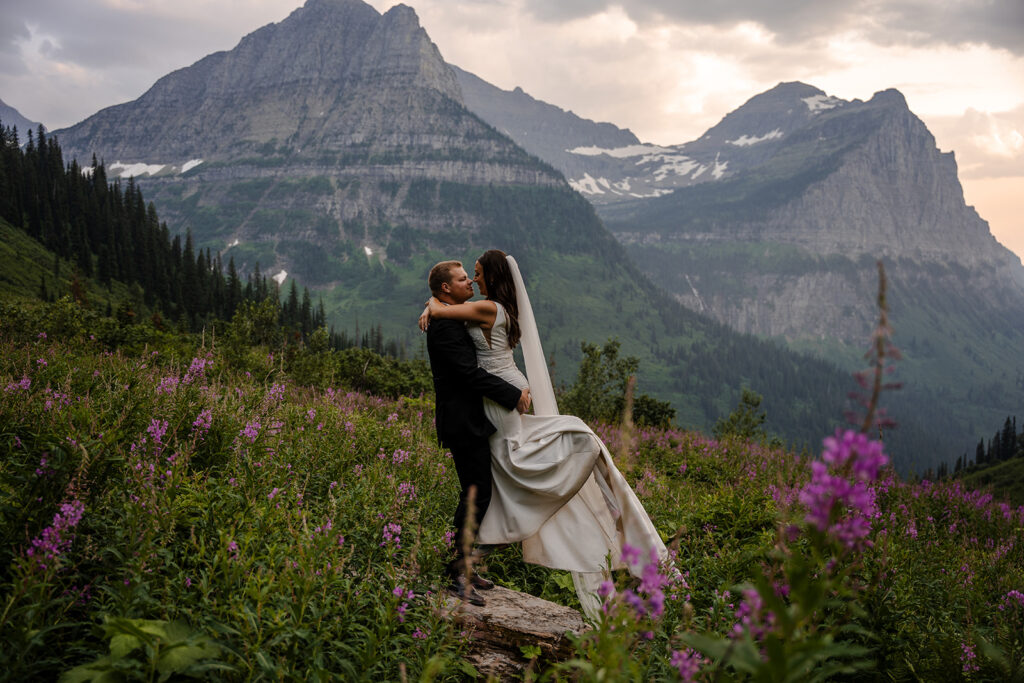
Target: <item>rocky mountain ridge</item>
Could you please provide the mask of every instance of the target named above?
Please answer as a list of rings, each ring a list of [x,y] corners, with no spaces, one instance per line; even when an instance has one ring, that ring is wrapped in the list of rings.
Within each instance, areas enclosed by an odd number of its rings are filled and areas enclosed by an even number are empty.
[[[460,68],[453,66],[467,107],[499,131],[508,136],[529,153],[543,159],[562,172],[571,181],[588,173],[597,173],[596,167],[602,160],[575,153],[573,149],[582,146],[616,148],[628,148],[640,146],[640,142],[632,132],[609,123],[594,122],[534,98],[518,87],[511,91],[505,91]],[[620,162],[614,161],[607,173],[614,173]]]
[[[42,123],[31,121],[20,113],[17,109],[0,99],[0,123],[5,126],[10,127],[16,127],[18,131],[20,141],[23,143],[27,140],[27,134],[29,130],[34,132]]]
[[[135,176],[175,231],[192,230],[199,244],[219,250],[231,248],[239,264],[300,274],[315,284],[342,280],[336,269],[305,247],[280,243],[297,239],[328,253],[327,259],[344,264],[355,249],[385,258],[396,226],[411,226],[426,245],[457,221],[462,232],[479,232],[485,221],[472,208],[440,213],[428,206],[445,185],[476,187],[530,187],[569,192],[564,179],[553,169],[528,154],[464,108],[457,79],[408,6],[396,5],[382,15],[361,0],[310,0],[284,20],[247,34],[233,50],[216,53],[160,79],[138,100],[104,109],[75,126],[56,132],[69,157],[105,160],[114,174]],[[393,249],[396,254],[409,250],[407,234]]]
[[[642,248],[713,250],[716,245],[758,245],[790,250],[793,261],[780,272],[757,266],[737,253],[737,259],[719,272],[717,278],[738,278],[747,283],[749,294],[739,296],[712,283],[716,278],[673,266],[674,274],[659,268],[657,275],[676,279],[675,294],[688,305],[703,310],[741,331],[791,338],[822,336],[849,327],[849,313],[865,295],[863,284],[845,288],[833,279],[836,271],[815,266],[808,271],[794,263],[800,258],[850,261],[883,259],[909,270],[928,266],[957,269],[955,278],[945,277],[946,285],[964,287],[977,294],[980,302],[1002,299],[1024,310],[1024,267],[1015,255],[997,242],[975,210],[965,204],[953,154],[939,151],[930,132],[896,90],[878,92],[870,101],[843,103],[772,141],[774,149],[763,161],[715,184],[683,188],[667,197],[602,206],[600,213],[622,242]],[[851,342],[870,331],[871,316],[866,310],[861,322],[840,339]],[[821,305],[799,294],[814,292]]]
[[[931,133],[896,89],[882,90],[867,101],[844,101],[803,83],[783,83],[749,100],[696,140],[667,147],[644,145],[614,149],[595,136],[592,141],[574,139],[568,153],[540,155],[568,175],[571,184],[585,196],[645,273],[682,303],[738,331],[777,339],[855,369],[876,324],[877,259],[886,265],[894,340],[905,351],[900,371],[912,403],[951,406],[964,429],[1010,415],[1024,398],[1024,271],[1019,258],[996,241],[984,220],[964,200],[953,152],[940,152]],[[481,109],[480,114],[501,129],[504,119]],[[519,114],[519,127],[532,134],[528,114]],[[595,165],[577,169],[579,158]]]

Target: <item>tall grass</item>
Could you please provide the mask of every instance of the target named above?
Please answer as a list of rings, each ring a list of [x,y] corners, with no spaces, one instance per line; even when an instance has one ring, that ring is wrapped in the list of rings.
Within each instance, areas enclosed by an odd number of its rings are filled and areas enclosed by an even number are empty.
[[[196,338],[173,336],[125,352],[100,344],[87,329],[31,329],[0,320],[0,678],[91,680],[104,673],[138,681],[189,675],[217,680],[464,679],[475,673],[462,659],[472,639],[442,616],[439,578],[452,541],[449,527],[458,487],[450,456],[436,444],[431,397],[380,398],[337,387],[302,386],[268,350],[253,349],[241,367]],[[655,568],[645,583],[608,585],[606,618],[579,642],[573,661],[540,663],[530,674],[545,678],[782,680],[800,670],[793,662],[800,645],[815,644],[836,677],[869,680],[1001,680],[1020,675],[1024,646],[1024,511],[953,483],[905,483],[885,469],[871,485],[873,502],[865,535],[843,551],[810,530],[806,497],[813,457],[736,439],[714,440],[693,431],[596,426],[674,552],[674,569]],[[507,586],[575,606],[570,576],[523,563],[517,548],[509,546],[488,557],[490,576]],[[787,640],[770,638],[788,614],[795,624]],[[789,664],[772,670],[774,648],[788,648]],[[790,588],[767,600],[756,598],[784,578]],[[812,605],[800,592],[803,584],[821,593]]]

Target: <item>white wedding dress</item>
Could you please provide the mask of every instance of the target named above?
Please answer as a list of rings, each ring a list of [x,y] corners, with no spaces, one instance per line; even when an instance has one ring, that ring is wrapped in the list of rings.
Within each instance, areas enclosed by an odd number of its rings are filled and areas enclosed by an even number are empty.
[[[611,569],[627,568],[621,557],[623,542],[641,550],[644,562],[653,548],[660,560],[667,557],[666,547],[637,497],[615,465],[605,445],[579,417],[559,416],[531,308],[515,259],[508,257],[516,284],[523,351],[530,382],[517,367],[507,340],[507,319],[504,307],[496,303],[497,315],[488,340],[480,325],[468,325],[480,367],[520,388],[530,386],[535,415],[521,415],[484,397],[484,411],[497,430],[490,438],[493,483],[491,501],[477,535],[482,544],[522,543],[523,558],[528,562],[571,572],[580,601],[586,614],[595,619],[601,606],[596,591]],[[628,567],[636,574],[642,567]]]

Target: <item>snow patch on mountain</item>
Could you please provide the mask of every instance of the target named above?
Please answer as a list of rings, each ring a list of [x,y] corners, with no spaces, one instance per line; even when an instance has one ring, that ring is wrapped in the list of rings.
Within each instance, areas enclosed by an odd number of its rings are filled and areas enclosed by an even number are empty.
[[[578,147],[566,150],[567,152],[584,156],[597,156],[603,154],[616,158],[624,158],[647,155],[654,153],[668,153],[675,150],[650,144],[641,144],[609,149],[595,146],[590,146]]]
[[[721,178],[726,171],[728,165],[728,161],[720,162],[717,154],[712,171],[712,175],[716,180]]]
[[[833,108],[844,103],[844,101],[838,98],[822,94],[800,99],[807,105],[811,112],[815,113]]]
[[[653,176],[657,182],[663,181],[670,173],[679,176],[685,176],[695,169],[698,169],[693,178],[701,172],[698,168],[700,164],[689,157],[677,154],[651,154],[642,158],[636,165],[647,164],[652,164],[660,162],[661,165],[653,171]]]
[[[585,173],[582,179],[569,180],[569,185],[578,192],[585,194],[604,194],[604,191],[600,189],[598,180],[594,179],[589,173]]]
[[[124,164],[119,161],[116,161],[108,166],[109,175],[124,179],[132,177],[139,177],[145,175],[154,176],[165,168],[168,164],[148,164],[144,163]]]
[[[749,146],[772,139],[782,138],[783,134],[781,130],[777,128],[766,134],[761,136],[750,136],[745,134],[733,140],[727,140],[726,143],[736,146]]]
[[[143,162],[131,163],[113,162],[106,167],[109,176],[124,179],[132,177],[151,176],[162,174],[185,173],[203,163],[203,159],[192,159],[179,166],[172,164],[152,164]],[[91,174],[93,169],[91,167],[83,170]]]
[[[279,286],[283,284],[286,279],[288,274],[286,270],[282,270],[271,278],[276,281]]]

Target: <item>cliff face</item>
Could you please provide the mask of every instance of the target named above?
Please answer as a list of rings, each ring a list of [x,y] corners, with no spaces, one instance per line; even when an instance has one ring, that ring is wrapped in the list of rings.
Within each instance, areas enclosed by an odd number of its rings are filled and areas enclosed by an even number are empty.
[[[830,339],[853,344],[862,343],[873,329],[874,260],[883,259],[896,282],[972,295],[971,309],[996,311],[1001,308],[1024,313],[1024,271],[1019,258],[998,243],[973,208],[965,204],[953,154],[940,152],[925,125],[908,109],[902,95],[892,90],[878,93],[868,102],[835,103],[829,110],[799,120],[774,142],[770,153],[734,175],[715,182],[684,188],[662,198],[599,206],[599,214],[653,276],[662,281],[683,302],[741,331],[796,340]],[[780,120],[763,125],[781,129]],[[751,116],[729,116],[745,120],[750,127]]]
[[[941,153],[923,122],[911,113],[899,92],[886,90],[864,105],[850,107],[837,122],[835,136],[849,135],[860,123],[856,118],[869,117],[875,128],[844,150],[834,171],[809,185],[804,193],[757,221],[749,221],[727,230],[744,239],[768,239],[795,244],[817,254],[873,255],[926,260],[954,261],[970,268],[1007,260],[1006,250],[1000,247],[974,209],[965,205],[953,153]]]
[[[311,144],[339,149],[373,140],[378,150],[394,144],[421,147],[442,144],[446,135],[458,134],[457,129],[431,129],[432,113],[444,100],[462,103],[456,79],[420,26],[412,9],[399,4],[383,15],[359,0],[312,0],[280,23],[268,25],[243,38],[233,50],[212,54],[193,65],[164,76],[138,100],[106,109],[59,134],[65,147],[70,153],[102,152],[109,161],[175,163],[199,157],[209,161],[245,157],[269,142],[297,153]],[[386,123],[380,113],[399,104],[405,116]]]
[[[0,100],[0,124],[6,127],[13,127],[17,128],[20,143],[24,144],[27,139],[27,135],[31,130],[34,135],[41,123],[32,121],[23,116],[18,110],[11,106]]]
[[[448,244],[442,233],[456,223],[466,247],[494,222],[479,203],[438,210],[440,200],[456,194],[454,187],[495,188],[528,186],[568,194],[564,178],[465,109],[457,79],[408,6],[397,5],[382,15],[360,0],[311,0],[284,20],[252,32],[230,51],[217,53],[162,78],[138,100],[108,108],[72,127],[56,133],[68,157],[105,160],[111,174],[134,175],[175,233],[191,229],[199,244],[219,251],[230,247],[241,268],[260,262],[264,269],[283,269],[317,283],[340,280],[339,267],[354,253],[366,250],[385,259],[396,227],[411,226],[421,247]],[[281,243],[297,240],[332,254],[328,260],[308,258],[309,248]],[[408,254],[411,239],[406,229],[392,253]]]
[[[597,123],[580,117],[572,112],[535,99],[518,87],[511,91],[503,90],[458,67],[453,67],[467,107],[499,131],[507,135],[526,151],[550,163],[568,178],[580,178],[586,173],[619,175],[620,161],[603,159],[598,155],[582,155],[570,151],[578,147],[617,148],[641,145],[639,141],[631,131],[619,128],[610,123]]]

